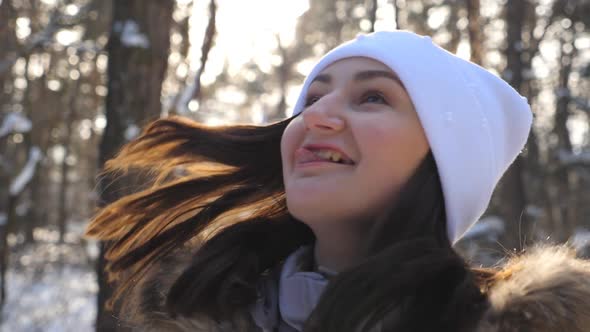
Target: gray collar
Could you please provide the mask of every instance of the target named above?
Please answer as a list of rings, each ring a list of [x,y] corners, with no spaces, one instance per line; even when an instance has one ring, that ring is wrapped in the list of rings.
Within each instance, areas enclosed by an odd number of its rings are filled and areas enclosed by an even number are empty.
[[[258,300],[250,309],[254,322],[265,331],[302,331],[305,322],[317,304],[328,282],[324,274],[312,271],[313,263],[313,246],[303,246],[288,256],[280,270],[275,271],[260,281],[258,291],[259,295]]]

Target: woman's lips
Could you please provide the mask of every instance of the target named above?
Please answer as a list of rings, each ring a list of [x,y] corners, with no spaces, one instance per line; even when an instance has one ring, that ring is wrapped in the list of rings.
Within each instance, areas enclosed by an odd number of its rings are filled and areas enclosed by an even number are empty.
[[[319,161],[324,162],[330,162],[326,160],[321,158],[311,151],[307,149],[303,148],[300,148],[295,151],[295,163],[298,164],[302,164]]]

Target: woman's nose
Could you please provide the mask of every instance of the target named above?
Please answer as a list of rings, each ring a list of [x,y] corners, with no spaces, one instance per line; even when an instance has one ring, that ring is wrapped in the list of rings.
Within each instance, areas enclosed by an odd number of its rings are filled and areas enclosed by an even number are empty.
[[[338,96],[330,94],[322,97],[302,112],[303,120],[307,129],[324,132],[339,131],[343,129],[345,125],[344,119],[342,117],[342,113],[344,105]]]

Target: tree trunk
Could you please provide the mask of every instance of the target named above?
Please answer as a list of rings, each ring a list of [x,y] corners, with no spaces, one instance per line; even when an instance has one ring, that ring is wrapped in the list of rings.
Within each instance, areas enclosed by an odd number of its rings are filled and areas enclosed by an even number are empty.
[[[112,158],[124,143],[135,136],[137,130],[147,122],[159,117],[161,109],[160,99],[162,82],[166,72],[170,47],[169,43],[174,0],[126,0],[128,1],[113,1],[113,12],[110,38],[107,47],[109,57],[108,64],[108,93],[106,99],[106,118],[107,122],[99,149],[99,164],[101,168],[108,159]],[[99,283],[98,308],[96,327],[97,331],[116,331],[117,323],[110,310],[105,307],[106,301],[112,294],[112,285],[107,284],[104,272],[103,256],[106,244],[101,244],[100,258],[97,265],[97,271]],[[110,179],[104,178],[99,180],[98,188],[100,193],[99,205],[103,206],[126,194],[118,189],[125,187],[132,187],[132,183],[122,184],[123,180],[113,184]],[[131,34],[134,38],[128,38]]]
[[[511,249],[516,248],[520,249],[528,233],[529,227],[529,219],[525,211],[527,203],[525,193],[523,180],[524,164],[523,157],[519,156],[504,175],[502,180],[498,188],[497,193],[501,198],[500,209],[505,220],[506,224],[505,233],[502,239],[502,243],[506,248]],[[507,27],[507,38],[506,53],[507,65],[504,73],[504,77],[516,90],[520,90],[523,82],[522,72],[525,67],[521,56],[524,48],[522,39],[523,27],[523,22],[525,21],[526,5],[526,1],[507,1],[505,11]]]
[[[8,77],[11,77],[12,60],[16,55],[17,40],[15,32],[16,20],[17,15],[12,5],[11,1],[0,1],[0,45],[3,45],[0,48],[0,106],[4,104],[5,101],[4,96],[4,85]]]
[[[377,18],[378,2],[378,0],[372,0],[371,2],[369,15],[369,19],[371,24],[370,28],[370,32],[374,32],[375,30],[375,26]]]
[[[550,232],[556,222],[554,215],[554,201],[552,197],[553,186],[547,165],[542,159],[542,153],[539,146],[541,139],[533,128],[527,142],[525,163],[526,167],[527,200],[537,212],[531,213],[529,222],[536,225],[530,229],[538,231],[537,235],[530,232],[528,236],[546,238],[545,229]],[[560,17],[563,10],[562,0],[554,1],[549,14],[536,14],[534,6],[529,6],[524,24],[527,28],[524,33],[527,46],[522,55],[524,71],[532,72],[532,61],[539,52],[539,45],[544,40],[549,27]],[[530,79],[524,78],[519,91],[528,98],[531,103],[543,88],[534,78]],[[539,34],[534,31],[543,31]]]
[[[15,32],[16,18],[16,14],[11,1],[2,1],[0,4],[0,96],[0,115],[4,106],[10,102],[11,94],[5,92],[5,88],[12,85],[11,81],[13,80],[12,73],[12,60],[16,55],[16,37]],[[10,172],[5,172],[3,168],[0,168],[0,213],[6,213],[7,220],[13,219],[12,214],[15,205],[8,191],[11,176]],[[5,251],[5,242],[6,224],[0,226],[0,257],[4,257]],[[3,295],[5,290],[4,279],[5,264],[0,262],[0,270],[2,287],[1,291]],[[4,152],[6,140],[0,141],[0,153]]]
[[[570,114],[569,106],[571,99],[569,83],[570,75],[572,71],[572,63],[575,55],[575,51],[567,52],[564,51],[567,46],[571,46],[572,50],[575,50],[572,36],[573,32],[569,31],[563,31],[560,43],[560,63],[558,83],[556,99],[556,107],[553,131],[557,138],[557,145],[556,158],[559,164],[559,154],[571,155],[573,151],[569,131],[567,124]],[[557,188],[554,206],[556,210],[554,214],[556,221],[552,230],[556,236],[558,241],[566,241],[575,227],[575,220],[572,220],[572,212],[570,199],[571,193],[571,189],[569,183],[570,174],[569,167],[558,167],[555,176],[555,184]],[[571,40],[565,40],[564,35],[570,37]]]
[[[16,224],[16,208],[19,197],[26,189],[30,184],[30,179],[25,175],[21,185],[13,187],[15,179],[24,174],[28,174],[29,171],[35,173],[40,157],[39,152],[36,147],[29,150],[28,157],[25,164],[16,176],[11,183],[8,197],[6,222],[1,228],[2,232],[0,238],[0,280],[2,284],[0,292],[0,307],[2,306],[7,296],[6,285],[6,272],[8,267],[10,255],[10,250],[8,242],[8,235],[13,231]],[[29,167],[31,167],[28,171],[24,171]]]
[[[44,207],[39,201],[33,201],[33,198],[39,198],[38,193],[40,189],[38,185],[40,178],[36,171],[33,179],[36,183],[30,186],[30,194],[31,204],[26,214],[27,217],[22,224],[24,228],[25,243],[30,244],[34,242],[34,229],[37,224],[38,226],[37,212]],[[32,109],[33,101],[35,94],[33,91],[36,88],[34,80],[30,79],[27,73],[29,72],[31,53],[29,53],[24,56],[25,64],[25,73],[24,78],[26,81],[26,87],[24,91],[24,97],[21,103],[23,107],[25,116],[31,120],[33,128],[36,128],[35,123],[34,113]],[[39,145],[34,141],[38,134],[36,130],[32,130],[24,133],[24,145],[27,150]]]
[[[69,166],[67,160],[70,155],[72,140],[73,127],[77,116],[76,111],[76,100],[78,93],[78,89],[79,85],[77,81],[73,81],[70,88],[70,94],[68,98],[68,104],[66,108],[67,115],[64,117],[65,133],[63,137],[62,144],[64,148],[64,154],[61,166],[60,183],[60,191],[58,211],[58,225],[60,242],[64,242],[64,238],[67,231],[68,210],[67,205],[68,180]]]
[[[11,56],[16,54],[16,37],[15,33],[16,15],[15,11],[12,5],[11,1],[2,1],[0,4],[0,42],[2,42],[2,48],[0,48],[0,63],[1,63]],[[0,84],[4,81],[5,77],[10,74],[9,68],[3,68],[0,64]]]
[[[461,31],[457,27],[457,23],[459,19],[459,13],[460,9],[458,5],[449,5],[450,7],[449,24],[448,24],[450,32],[451,37],[449,43],[445,47],[450,53],[456,54],[458,49],[459,44],[461,41]]]
[[[481,65],[483,60],[482,42],[483,42],[481,25],[480,4],[480,0],[466,0],[466,4],[468,20],[468,32],[470,43],[470,60],[473,62]]]
[[[14,222],[16,215],[16,210],[17,196],[13,195],[8,196],[7,212],[6,221],[4,225],[0,228],[2,230],[0,240],[0,280],[1,284],[0,295],[0,308],[3,308],[7,295],[6,277],[6,273],[10,257],[10,249],[8,243],[8,235],[12,230]]]

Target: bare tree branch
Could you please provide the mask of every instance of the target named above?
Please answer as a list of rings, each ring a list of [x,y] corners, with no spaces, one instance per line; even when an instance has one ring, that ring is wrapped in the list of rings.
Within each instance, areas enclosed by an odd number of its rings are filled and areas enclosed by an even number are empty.
[[[374,32],[375,30],[376,19],[378,6],[378,0],[372,0],[369,14],[369,19],[371,24],[370,31],[370,32]]]
[[[401,29],[400,20],[400,7],[398,3],[398,0],[392,0],[392,4],[394,8],[394,12],[395,18],[396,29]]]
[[[209,21],[207,26],[201,51],[201,64],[199,69],[195,77],[194,85],[195,85],[193,93],[192,99],[200,100],[201,94],[201,77],[205,69],[206,64],[208,59],[208,56],[213,44],[216,31],[216,17],[217,5],[215,0],[211,0],[209,7]]]

